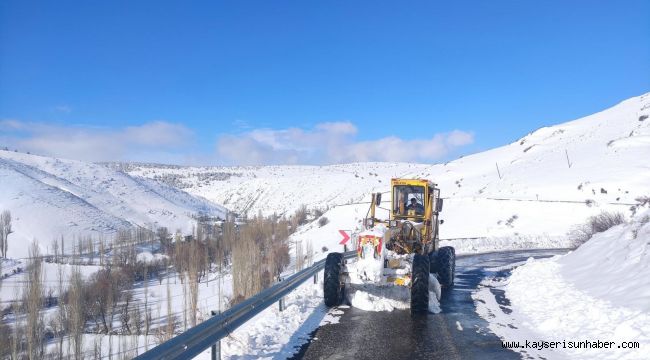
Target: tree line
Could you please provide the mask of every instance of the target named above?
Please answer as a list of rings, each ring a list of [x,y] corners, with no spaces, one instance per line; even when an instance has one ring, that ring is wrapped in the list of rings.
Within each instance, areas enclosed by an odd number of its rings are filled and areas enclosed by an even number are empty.
[[[44,256],[36,242],[30,246],[25,275],[27,281],[20,298],[4,309],[0,309],[2,317],[14,321],[0,326],[0,357],[36,359],[47,357],[60,359],[111,356],[112,346],[106,349],[97,344],[84,344],[84,334],[108,335],[110,341],[116,334],[119,341],[145,335],[146,348],[150,337],[159,343],[201,322],[209,316],[198,308],[200,289],[199,284],[210,280],[212,274],[222,274],[228,271],[232,274],[233,298],[227,299],[225,307],[237,303],[257,293],[276,282],[279,276],[289,263],[289,236],[301,225],[307,222],[307,210],[303,207],[290,218],[258,215],[241,224],[230,222],[216,222],[211,219],[199,219],[191,235],[182,235],[179,230],[173,233],[163,226],[154,230],[138,228],[120,230],[111,238],[80,237],[66,244],[64,238],[53,240],[50,248],[52,252]],[[166,315],[149,303],[147,287],[154,285],[162,286],[166,279]],[[45,262],[58,264],[57,285],[45,287],[43,269]],[[11,218],[8,211],[2,213],[1,225],[8,218],[9,227],[0,227],[4,247],[11,230]],[[144,247],[162,255],[147,261],[138,258],[138,254]],[[170,278],[182,282],[182,294],[171,294]],[[98,263],[102,269],[84,277],[83,266]],[[144,298],[135,299],[132,290],[137,287],[144,287]],[[182,296],[183,305],[180,311],[172,305],[172,298]],[[137,349],[131,349],[135,352],[125,352],[127,358],[137,355]],[[65,272],[63,264],[72,264],[72,271]],[[51,345],[49,354],[45,349],[47,344]],[[93,354],[88,354],[88,348],[94,348]],[[46,309],[50,315],[43,317]],[[221,282],[218,283],[221,298]],[[72,253],[63,250],[72,248]]]

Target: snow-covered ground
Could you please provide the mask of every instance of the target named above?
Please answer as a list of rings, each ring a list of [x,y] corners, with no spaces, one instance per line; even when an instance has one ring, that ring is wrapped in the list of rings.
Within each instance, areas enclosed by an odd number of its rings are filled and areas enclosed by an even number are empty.
[[[561,342],[556,349],[517,349],[533,358],[610,359],[647,359],[650,346],[650,210],[636,215],[630,223],[616,226],[605,232],[594,235],[592,239],[569,254],[541,260],[530,259],[524,264],[514,269],[508,279],[488,279],[474,295],[479,313],[490,322],[490,329],[505,341],[518,341],[522,346],[527,341]],[[569,342],[583,342],[614,342],[609,349],[599,348],[570,348]],[[511,304],[508,311],[504,311],[502,304],[497,303],[491,291],[494,287],[503,289]],[[629,342],[636,342],[641,346],[631,349],[621,347],[630,346]]]

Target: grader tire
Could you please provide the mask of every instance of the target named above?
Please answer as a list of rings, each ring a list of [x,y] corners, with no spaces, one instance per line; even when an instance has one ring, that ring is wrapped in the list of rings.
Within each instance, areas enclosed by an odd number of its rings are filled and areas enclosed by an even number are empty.
[[[413,259],[411,291],[411,297],[410,306],[412,314],[428,313],[429,291],[429,258],[425,255],[415,254]]]
[[[433,251],[429,253],[428,258],[429,256],[430,269],[430,273],[433,274],[437,274],[438,272],[439,267],[438,262],[438,251]]]
[[[452,247],[446,246],[448,247],[441,247],[437,254],[437,272],[439,281],[442,286],[446,288],[450,288],[454,285],[455,269],[455,249]]]
[[[343,297],[343,288],[340,279],[343,260],[343,255],[340,253],[331,253],[327,255],[324,272],[324,301],[326,306],[331,307],[340,305]]]

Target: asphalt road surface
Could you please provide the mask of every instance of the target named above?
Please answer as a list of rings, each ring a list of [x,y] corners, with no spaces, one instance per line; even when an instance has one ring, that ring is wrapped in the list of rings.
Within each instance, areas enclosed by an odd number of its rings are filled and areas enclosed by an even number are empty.
[[[565,253],[567,250],[524,250],[518,251],[482,254],[458,257],[456,261],[456,270],[455,287],[443,295],[440,301],[442,313],[412,316],[408,310],[397,310],[390,312],[368,312],[353,308],[340,308],[344,313],[337,324],[330,324],[322,326],[313,333],[309,342],[303,346],[294,358],[299,359],[507,359],[521,359],[520,355],[512,351],[502,348],[500,339],[489,331],[487,322],[475,312],[475,305],[471,295],[485,277],[509,277],[510,269],[493,272],[488,269],[524,261],[530,257],[540,258]],[[492,288],[492,292],[504,311],[509,311],[509,302],[502,291]]]

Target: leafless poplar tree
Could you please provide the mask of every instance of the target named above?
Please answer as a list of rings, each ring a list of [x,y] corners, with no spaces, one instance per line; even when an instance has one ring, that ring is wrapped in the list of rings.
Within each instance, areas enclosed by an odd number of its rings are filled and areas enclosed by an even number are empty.
[[[42,335],[44,326],[41,312],[44,294],[43,287],[42,259],[37,242],[33,242],[29,248],[28,279],[24,292],[25,305],[26,311],[26,327],[27,349],[28,355],[30,359],[36,359],[43,357]]]
[[[12,220],[10,211],[6,210],[0,214],[0,250],[3,257],[7,258],[8,244],[8,239],[9,235],[13,232],[12,229]]]
[[[83,306],[83,301],[84,297],[83,290],[83,280],[79,269],[76,268],[72,270],[70,278],[70,283],[68,291],[68,300],[66,306],[67,316],[69,324],[69,331],[74,353],[74,358],[78,360],[83,358],[83,334],[85,322],[85,318]]]
[[[187,284],[189,288],[190,296],[190,319],[192,327],[196,326],[197,322],[198,301],[199,289],[199,260],[200,258],[198,248],[198,241],[193,241],[190,246],[190,259],[188,269],[188,279]]]

